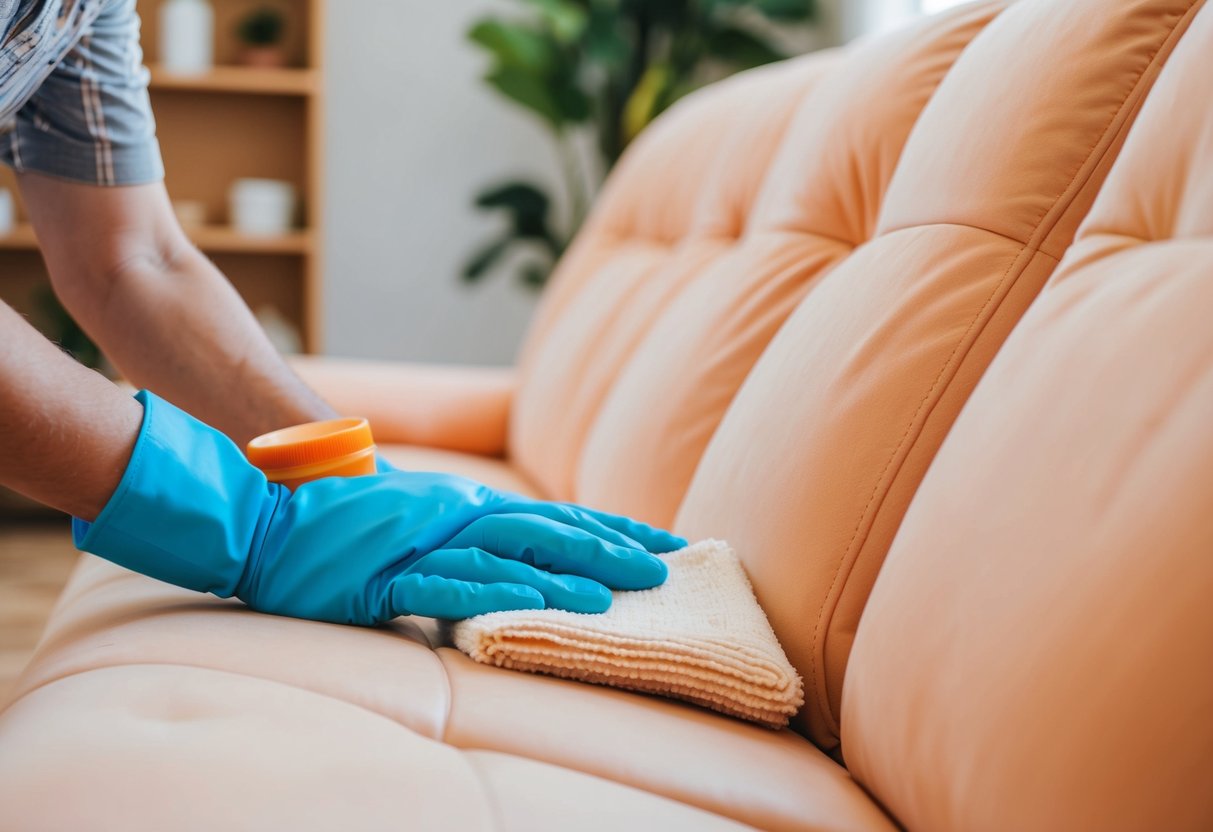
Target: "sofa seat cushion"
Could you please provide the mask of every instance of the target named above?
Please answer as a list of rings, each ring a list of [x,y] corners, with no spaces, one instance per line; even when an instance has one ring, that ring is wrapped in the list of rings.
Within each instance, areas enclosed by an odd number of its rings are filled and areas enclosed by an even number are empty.
[[[654,828],[722,830],[746,828],[735,822],[653,794],[549,764],[493,752],[460,750],[422,735],[352,703],[262,678],[205,668],[153,663],[103,669],[55,680],[19,701],[0,720],[0,800],[6,820],[25,830],[177,830],[354,829],[493,830],[618,829],[640,817]]]
[[[417,828],[617,828],[623,817],[672,828],[729,828],[726,819],[769,829],[889,829],[889,822],[842,769],[797,734],[759,728],[684,705],[618,691],[481,666],[442,644],[436,621],[402,618],[385,628],[365,629],[258,614],[240,604],[162,584],[85,554],[66,589],[33,661],[18,682],[13,703],[0,717],[0,803],[46,828],[70,828],[100,804],[108,808],[88,819],[126,829],[186,828],[165,819],[204,798],[209,812],[197,819],[211,828],[229,819],[241,828],[295,828],[334,828],[342,805],[366,828],[405,824]]]

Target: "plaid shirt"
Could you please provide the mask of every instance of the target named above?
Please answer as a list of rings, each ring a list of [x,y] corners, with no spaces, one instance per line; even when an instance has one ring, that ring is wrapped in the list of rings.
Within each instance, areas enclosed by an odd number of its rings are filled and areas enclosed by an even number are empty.
[[[160,181],[163,171],[148,94],[148,72],[143,66],[139,37],[140,23],[133,0],[0,0],[0,161],[19,171],[32,171],[74,181],[98,185],[126,185]]]

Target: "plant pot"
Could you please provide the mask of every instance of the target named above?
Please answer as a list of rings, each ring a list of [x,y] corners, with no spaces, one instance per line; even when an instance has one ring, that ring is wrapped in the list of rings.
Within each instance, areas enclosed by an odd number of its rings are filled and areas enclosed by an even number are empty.
[[[280,68],[286,65],[286,58],[284,50],[278,46],[246,46],[242,53],[242,60],[243,64],[250,67],[265,68]]]

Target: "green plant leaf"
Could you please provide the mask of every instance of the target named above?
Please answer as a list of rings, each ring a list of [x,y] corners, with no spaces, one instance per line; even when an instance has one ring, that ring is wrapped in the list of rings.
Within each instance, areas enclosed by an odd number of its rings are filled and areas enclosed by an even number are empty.
[[[244,43],[251,46],[270,46],[278,44],[282,39],[286,23],[282,13],[276,9],[266,6],[260,6],[247,14],[237,23],[237,36]]]
[[[707,40],[707,48],[710,54],[735,65],[740,68],[749,68],[784,59],[786,55],[754,34],[744,29],[731,26],[725,26],[714,31]]]
[[[536,186],[525,182],[510,182],[490,189],[480,194],[476,200],[477,207],[487,210],[504,209],[510,216],[512,235],[518,238],[554,241],[555,237],[548,225],[548,215],[551,201],[546,194]]]
[[[577,123],[585,121],[591,114],[591,102],[588,95],[570,79],[566,78],[556,85],[551,91],[563,121],[570,123]]]
[[[554,97],[543,76],[518,66],[498,66],[485,76],[485,81],[504,96],[539,115],[557,131],[563,129],[565,121],[560,104]]]
[[[720,8],[750,7],[772,20],[785,21],[800,21],[814,19],[817,13],[816,0],[701,0],[706,14],[710,15]]]
[[[503,236],[482,247],[465,266],[461,275],[466,282],[475,282],[481,279],[516,245],[525,244],[532,250],[537,245],[543,250],[544,256],[554,263],[563,251],[564,243],[549,225],[550,198],[538,187],[528,182],[510,182],[490,188],[477,196],[476,205],[483,210],[503,210],[509,215],[510,227]],[[518,277],[524,284],[532,287],[542,285],[546,280],[550,267],[532,263],[521,268]]]
[[[559,41],[565,44],[572,44],[579,40],[586,29],[588,18],[587,10],[576,3],[565,0],[526,0],[529,4],[537,9],[545,22]]]
[[[651,121],[659,111],[659,104],[666,92],[673,78],[672,68],[666,63],[654,63],[648,67],[625,104],[623,111],[622,128],[625,142],[629,142],[639,134]]]
[[[507,235],[481,248],[464,266],[461,275],[466,282],[473,283],[478,281],[503,257],[515,240],[511,235]]]
[[[630,18],[643,18],[652,23],[674,27],[684,27],[691,23],[695,16],[694,3],[689,0],[621,0],[619,15]]]
[[[817,5],[815,0],[752,0],[752,4],[767,17],[773,20],[788,21],[797,21],[814,20],[817,16]]]
[[[490,52],[502,67],[517,67],[541,74],[550,72],[556,62],[556,47],[545,35],[521,25],[508,23],[493,19],[479,21],[468,33],[468,38]]]
[[[536,263],[530,263],[523,266],[520,270],[518,276],[523,285],[531,289],[540,289],[546,284],[551,272],[551,265],[544,266]]]
[[[632,54],[632,46],[620,30],[618,13],[613,10],[596,4],[590,10],[589,22],[585,34],[585,55],[592,61],[613,70],[625,67]]]

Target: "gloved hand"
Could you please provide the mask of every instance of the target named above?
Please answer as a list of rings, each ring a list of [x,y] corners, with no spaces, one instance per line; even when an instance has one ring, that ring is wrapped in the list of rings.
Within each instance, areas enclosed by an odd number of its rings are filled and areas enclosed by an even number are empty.
[[[145,409],[143,424],[124,477],[95,523],[73,520],[76,546],[157,579],[224,597],[235,596],[263,612],[369,626],[407,613],[446,618],[461,618],[497,610],[554,607],[580,612],[601,612],[610,605],[609,589],[643,589],[664,582],[667,567],[651,553],[684,547],[684,540],[624,518],[496,491],[468,479],[442,474],[396,472],[363,477],[322,479],[302,486],[293,493],[267,480],[226,437],[145,390],[137,395]]]

